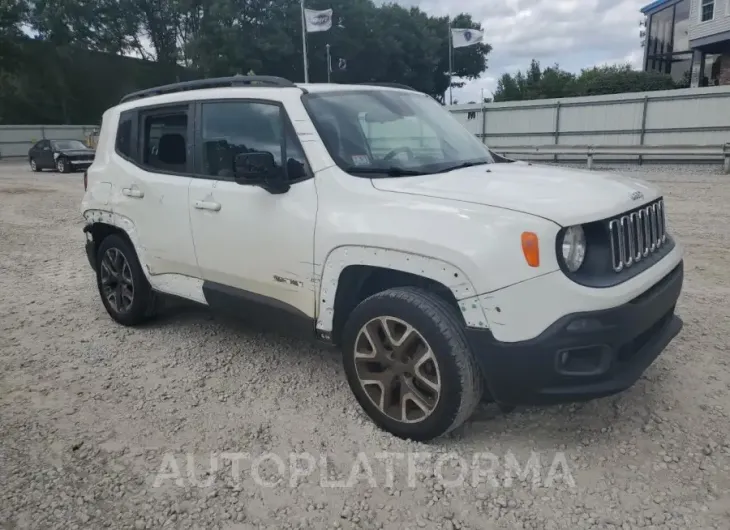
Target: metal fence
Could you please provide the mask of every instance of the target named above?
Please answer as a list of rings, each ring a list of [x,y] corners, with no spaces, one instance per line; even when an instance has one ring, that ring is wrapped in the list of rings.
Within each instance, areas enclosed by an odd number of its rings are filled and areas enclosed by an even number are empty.
[[[542,160],[585,160],[585,155],[572,152],[572,146],[699,146],[721,147],[730,141],[730,87],[705,87],[700,88],[573,98],[451,106],[449,109],[459,121],[497,153],[503,148],[521,149],[525,152],[520,158]],[[717,160],[716,154],[704,159],[696,157],[687,158],[679,148],[676,153],[643,154],[638,151],[628,154],[597,153],[595,158],[613,161],[626,161],[659,160],[666,161]],[[548,146],[566,146],[564,152],[527,151],[531,148]]]
[[[723,158],[722,147],[730,141],[730,87],[705,87],[699,88],[586,97],[483,104],[454,105],[449,108],[456,118],[495,152],[515,155],[525,159],[567,161],[585,160],[590,148],[596,160],[641,162],[645,160],[677,162],[692,161],[715,161]],[[85,141],[98,126],[21,126],[0,126],[0,157],[24,157],[34,142],[44,138],[55,139],[73,138]],[[668,149],[639,150],[636,146],[661,147]],[[696,155],[689,154],[691,145],[699,150]],[[611,147],[624,147],[628,149],[611,151]],[[678,146],[675,153],[670,146]]]
[[[45,139],[76,139],[86,142],[91,134],[98,129],[98,126],[88,125],[77,126],[73,125],[0,125],[0,158],[26,157],[29,149],[38,141]]]

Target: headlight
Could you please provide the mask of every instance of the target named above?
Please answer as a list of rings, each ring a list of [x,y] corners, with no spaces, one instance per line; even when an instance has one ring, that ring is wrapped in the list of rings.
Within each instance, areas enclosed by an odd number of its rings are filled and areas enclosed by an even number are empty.
[[[581,226],[572,226],[567,229],[564,234],[562,244],[562,255],[566,266],[570,272],[576,272],[582,265],[585,257],[586,249],[586,242],[584,230]]]

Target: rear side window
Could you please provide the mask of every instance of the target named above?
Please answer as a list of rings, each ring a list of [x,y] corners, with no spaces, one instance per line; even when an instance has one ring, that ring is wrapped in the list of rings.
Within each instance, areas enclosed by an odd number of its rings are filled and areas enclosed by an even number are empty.
[[[120,154],[128,158],[132,158],[132,132],[133,118],[134,116],[132,112],[123,112],[120,116],[116,137],[116,151]]]
[[[149,170],[160,170],[164,172],[179,173],[186,173],[188,166],[187,154],[188,134],[188,106],[165,109],[157,109],[153,112],[146,112],[142,113],[140,134],[142,138],[141,148],[142,166]]]

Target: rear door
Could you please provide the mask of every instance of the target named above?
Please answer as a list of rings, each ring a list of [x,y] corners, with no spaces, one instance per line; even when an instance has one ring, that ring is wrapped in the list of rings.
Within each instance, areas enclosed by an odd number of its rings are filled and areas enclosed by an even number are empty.
[[[188,205],[188,196],[193,164],[193,124],[192,105],[185,103],[171,105],[145,107],[121,113],[116,140],[114,169],[120,173],[116,175],[113,193],[113,211],[131,222],[140,245],[144,264],[152,276],[175,275],[198,278],[199,274],[193,246]]]

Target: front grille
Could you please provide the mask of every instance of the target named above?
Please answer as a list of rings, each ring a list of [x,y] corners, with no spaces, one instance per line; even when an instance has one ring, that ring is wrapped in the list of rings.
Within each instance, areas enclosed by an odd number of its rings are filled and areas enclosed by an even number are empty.
[[[660,249],[667,239],[663,198],[659,200],[609,221],[609,234],[611,251],[612,267],[615,272],[619,272],[650,256]]]

